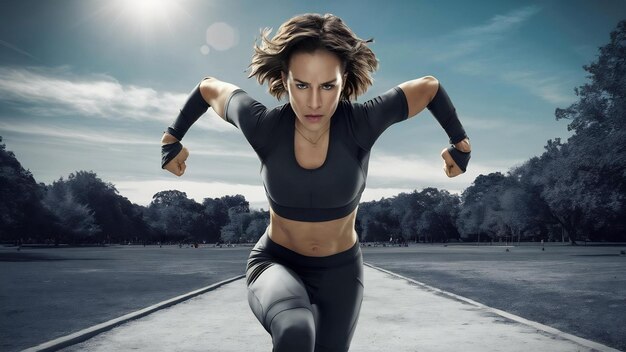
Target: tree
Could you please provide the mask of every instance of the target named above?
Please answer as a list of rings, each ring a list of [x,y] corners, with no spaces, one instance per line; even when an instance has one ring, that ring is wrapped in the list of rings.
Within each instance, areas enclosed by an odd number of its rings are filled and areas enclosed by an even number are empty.
[[[100,232],[100,227],[96,224],[93,211],[85,204],[81,204],[73,194],[66,183],[62,179],[54,182],[48,189],[41,203],[55,216],[56,223],[60,231],[53,234],[53,239],[57,245],[62,241],[74,242],[78,240],[90,239],[96,234]]]
[[[44,192],[36,182],[29,170],[25,170],[16,158],[14,152],[6,150],[6,145],[2,143],[2,138],[0,135],[0,240],[15,240],[24,238],[45,236],[47,230],[46,226],[41,226],[41,221],[49,218],[50,214],[45,211],[40,202]]]
[[[530,198],[530,194],[520,187],[516,185],[511,185],[505,188],[498,198],[501,205],[502,212],[501,213],[502,220],[511,236],[511,241],[514,241],[513,236],[517,236],[518,244],[521,240],[522,234],[531,227]]]
[[[610,42],[601,48],[597,61],[582,67],[588,72],[590,81],[575,90],[579,100],[565,109],[557,108],[555,112],[556,119],[571,119],[568,129],[576,133],[563,144],[557,141],[554,146],[548,145],[546,149],[556,155],[547,166],[545,177],[546,186],[544,190],[546,199],[572,237],[572,243],[580,235],[579,230],[587,232],[586,237],[604,238],[603,231],[616,235],[622,233],[626,227],[624,218],[626,194],[626,21],[621,21],[610,36]]]
[[[137,241],[145,234],[151,231],[143,219],[143,213],[139,207],[134,205],[126,198],[118,194],[117,190],[113,184],[102,180],[92,171],[84,171],[80,170],[70,174],[66,180],[62,181],[66,184],[68,192],[75,198],[77,203],[85,205],[93,211],[95,222],[101,230],[99,232],[102,237],[94,238],[94,241],[102,242],[105,241],[126,242],[130,240]]]
[[[424,210],[423,203],[418,199],[423,196],[415,190],[410,193],[406,193],[402,192],[392,198],[392,212],[399,221],[399,225],[400,235],[407,241],[412,240],[417,242],[424,233],[420,231],[418,224],[419,216]]]
[[[152,201],[149,205],[149,216],[153,222],[154,226],[160,230],[168,240],[181,241],[190,241],[194,239],[193,230],[197,227],[196,223],[203,221],[201,217],[203,206],[190,199],[188,199],[186,193],[176,190],[169,190],[167,191],[161,191],[155,194]]]
[[[462,236],[469,239],[476,237],[477,241],[481,241],[481,234],[488,235],[491,239],[505,235],[504,230],[506,227],[501,216],[502,209],[501,208],[499,197],[506,183],[506,178],[500,171],[486,175],[479,175],[474,181],[471,186],[464,190],[462,194],[462,206],[456,224]]]
[[[458,206],[460,201],[458,197],[450,195],[449,191],[443,190],[439,190],[435,188],[429,187],[422,190],[417,196],[422,200],[421,207],[423,210],[418,221],[418,227],[425,233],[430,235],[430,242],[446,242],[451,239],[459,239],[459,234],[456,228],[455,221],[458,211]]]
[[[525,206],[521,210],[524,214],[527,224],[525,231],[535,239],[545,239],[547,234],[549,240],[555,234],[551,234],[549,229],[554,225],[558,225],[559,221],[550,208],[542,196],[543,186],[541,182],[535,182],[542,177],[546,160],[538,157],[533,157],[521,165],[510,170],[508,173],[511,178],[516,181],[515,186],[521,188],[523,193],[518,196],[522,199],[522,205],[518,201],[516,205],[508,205],[504,199],[505,208],[516,206]],[[559,238],[562,234],[558,234]]]
[[[250,218],[251,220],[247,227],[245,231],[244,238],[245,242],[256,242],[263,234],[269,224],[269,211],[263,211],[261,208],[261,211],[255,211],[250,213]]]
[[[221,199],[226,205],[230,212],[241,213],[250,213],[249,207],[249,203],[242,194],[236,194],[238,195],[230,196],[228,195],[221,198]]]
[[[220,241],[221,231],[222,227],[229,223],[228,207],[225,201],[219,198],[204,198],[202,205],[204,209],[203,211],[205,215],[206,223],[206,233],[208,238],[208,242],[213,243]]]
[[[249,202],[245,200],[244,196],[240,194],[232,196],[227,195],[218,200],[223,204],[222,209],[226,208],[226,213],[228,222],[219,227],[220,237],[222,241],[232,243],[238,243],[246,238],[246,229],[251,220],[249,216],[250,211],[249,208]]]
[[[392,200],[383,198],[379,201],[367,202],[361,204],[358,211],[362,213],[361,224],[363,230],[361,234],[361,239],[364,241],[388,241],[390,236],[396,235],[400,235],[399,222],[397,218],[397,213],[393,211],[392,204]]]

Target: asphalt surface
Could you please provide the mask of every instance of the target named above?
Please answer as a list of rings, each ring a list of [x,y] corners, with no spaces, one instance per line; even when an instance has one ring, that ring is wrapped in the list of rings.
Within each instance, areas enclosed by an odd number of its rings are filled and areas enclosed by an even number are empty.
[[[15,352],[80,330],[115,318],[185,293],[243,273],[250,247],[222,248],[205,247],[196,249],[185,246],[158,246],[119,246],[84,248],[22,248],[19,252],[14,248],[0,247],[0,340],[0,351]]]
[[[367,265],[364,271],[365,293],[360,317],[351,346],[351,351],[392,351],[396,352],[413,351],[448,351],[457,350],[462,346],[462,351],[521,351],[618,351],[611,348],[496,309],[378,268]],[[248,306],[244,279],[239,279],[180,303],[118,326],[78,344],[66,348],[61,351],[131,351],[272,351],[271,337],[258,322]]]
[[[19,351],[117,318],[169,299],[243,273],[250,247],[214,248],[207,246],[197,249],[174,246],[116,246],[103,248],[22,248],[21,252],[13,248],[0,248],[0,312],[5,319],[0,319],[0,351]],[[471,299],[481,303],[626,352],[626,334],[623,329],[626,323],[626,273],[623,269],[626,255],[619,255],[625,246],[576,246],[547,244],[544,252],[537,244],[508,247],[500,245],[488,246],[423,244],[406,247],[362,247],[365,261],[418,281]]]
[[[474,300],[489,306],[553,327],[571,334],[593,340],[621,350],[626,350],[626,264],[626,255],[620,255],[621,251],[626,251],[626,246],[572,246],[568,244],[548,244],[542,252],[540,244],[524,243],[520,246],[488,245],[475,246],[461,245],[421,245],[409,247],[377,247],[364,250],[364,261],[430,285]]]

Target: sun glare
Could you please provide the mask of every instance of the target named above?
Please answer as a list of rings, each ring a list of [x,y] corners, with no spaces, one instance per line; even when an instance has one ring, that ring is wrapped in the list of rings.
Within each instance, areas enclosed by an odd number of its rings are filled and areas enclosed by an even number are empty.
[[[169,20],[168,16],[171,12],[172,6],[176,3],[172,0],[126,0],[119,2],[127,12],[127,14],[141,22],[148,24],[152,24]]]
[[[106,35],[118,37],[122,40],[129,41],[133,43],[142,43],[148,46],[156,44],[163,43],[164,36],[170,40],[179,40],[182,31],[188,30],[193,18],[193,7],[198,5],[186,0],[104,0],[98,3],[99,7],[85,6],[85,12],[89,13],[74,26],[91,24],[97,22],[104,26]],[[225,22],[218,21],[207,26],[205,34],[205,42],[199,46],[200,54],[207,55],[214,51],[226,51],[238,45],[239,41],[239,31],[237,27]],[[192,29],[197,31],[197,25]]]
[[[167,30],[171,35],[175,35],[176,22],[184,15],[189,16],[182,5],[180,4],[181,0],[116,0],[108,3],[107,8],[113,16],[111,23],[112,28],[118,28],[130,34],[140,34],[146,39],[152,39]]]

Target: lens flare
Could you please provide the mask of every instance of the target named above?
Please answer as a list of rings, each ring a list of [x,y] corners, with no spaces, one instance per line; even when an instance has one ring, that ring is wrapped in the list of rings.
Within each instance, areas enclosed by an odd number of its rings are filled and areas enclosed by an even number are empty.
[[[229,25],[223,22],[216,22],[207,28],[206,33],[206,42],[212,47],[219,51],[227,50],[237,45],[238,41],[238,35],[235,29]]]

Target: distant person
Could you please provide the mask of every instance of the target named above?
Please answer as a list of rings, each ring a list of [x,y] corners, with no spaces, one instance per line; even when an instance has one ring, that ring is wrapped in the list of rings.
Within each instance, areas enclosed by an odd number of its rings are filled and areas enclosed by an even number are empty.
[[[237,86],[213,77],[205,77],[191,92],[179,115],[162,138],[162,167],[178,176],[184,175],[189,151],[179,143],[191,125],[211,106],[218,116],[240,129],[262,163],[261,174],[270,206],[270,223],[250,253],[246,271],[249,305],[264,328],[272,337],[274,351],[348,351],[357,323],[363,295],[363,264],[355,222],[359,202],[365,187],[371,148],[380,135],[392,124],[404,121],[428,107],[450,138],[450,146],[441,152],[445,175],[453,177],[465,172],[470,156],[470,143],[448,96],[437,78],[427,76],[406,81],[363,103],[354,102],[356,97],[363,94],[372,83],[371,74],[378,68],[378,61],[365,40],[358,38],[339,17],[329,14],[304,14],[292,18],[282,24],[273,38],[269,38],[270,29],[263,30],[260,45],[255,44],[249,77],[256,77],[260,84],[268,84],[270,94],[278,99],[287,95],[288,102],[273,108],[266,107]],[[212,71],[219,72],[219,67],[210,67]]]

